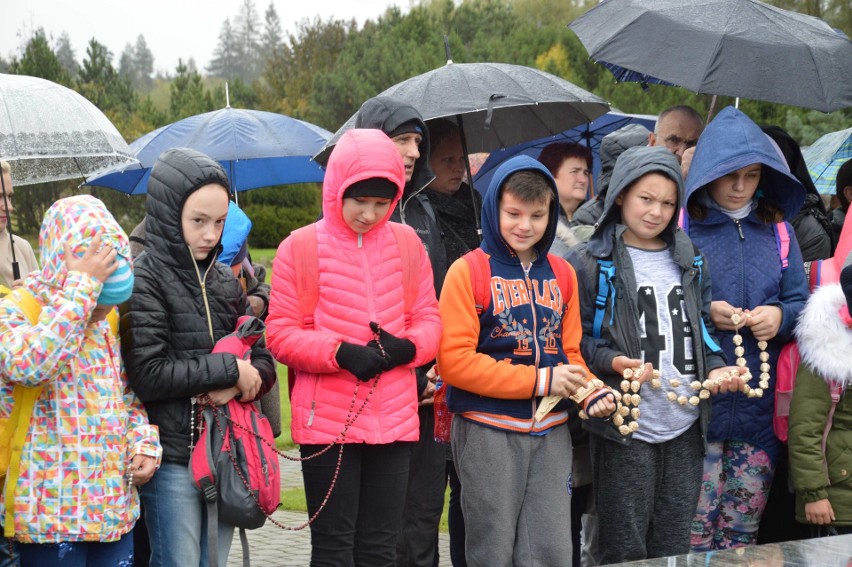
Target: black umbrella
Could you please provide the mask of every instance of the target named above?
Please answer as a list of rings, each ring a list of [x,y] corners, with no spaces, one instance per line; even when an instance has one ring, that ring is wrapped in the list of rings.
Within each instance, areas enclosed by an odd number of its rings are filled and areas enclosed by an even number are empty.
[[[466,153],[485,152],[558,133],[601,116],[609,110],[609,105],[601,98],[559,77],[530,67],[501,63],[454,63],[449,60],[444,66],[398,83],[381,93],[406,102],[418,110],[424,121],[440,118],[456,118],[461,122],[463,142]],[[324,165],[331,150],[344,132],[354,127],[357,112],[334,135],[315,159]]]
[[[678,0],[604,0],[569,25],[595,60],[684,87],[694,92],[754,99],[798,106],[828,112],[852,106],[852,42],[820,19],[774,7],[755,0],[697,0],[689,3]]]

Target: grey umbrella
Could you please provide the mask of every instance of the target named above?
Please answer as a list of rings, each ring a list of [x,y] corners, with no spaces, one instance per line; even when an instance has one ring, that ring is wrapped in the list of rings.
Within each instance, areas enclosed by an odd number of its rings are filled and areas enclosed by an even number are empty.
[[[578,36],[593,59],[675,84],[695,92],[760,100],[809,108],[828,112],[852,106],[852,42],[820,19],[774,7],[755,0],[605,0],[568,25]]]
[[[467,153],[485,152],[558,133],[601,116],[609,110],[609,105],[601,98],[557,76],[529,67],[500,63],[454,63],[450,60],[442,67],[405,80],[385,90],[380,94],[392,96],[409,104],[419,111],[424,121],[440,118],[463,117],[463,137]],[[343,133],[354,126],[357,112],[335,134],[315,158],[321,163],[325,163],[332,148]]]

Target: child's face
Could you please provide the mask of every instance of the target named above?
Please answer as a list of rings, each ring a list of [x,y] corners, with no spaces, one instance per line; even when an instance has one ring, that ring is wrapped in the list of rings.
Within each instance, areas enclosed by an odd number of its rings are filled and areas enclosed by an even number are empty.
[[[420,156],[419,146],[422,141],[422,135],[416,132],[412,132],[399,135],[391,138],[399,151],[404,163],[406,179],[406,182],[411,181],[416,161]]]
[[[550,206],[548,202],[524,202],[508,191],[504,191],[500,199],[499,212],[500,233],[503,238],[515,252],[523,263],[530,263],[534,258],[534,247],[542,238],[548,226]]]
[[[709,185],[708,192],[711,198],[721,207],[728,210],[736,210],[741,208],[751,201],[759,184],[762,166],[758,164],[753,164],[734,171],[715,180]]]
[[[220,240],[228,210],[229,199],[227,190],[218,184],[207,184],[198,189],[187,198],[181,213],[182,230],[184,239],[190,249],[194,259],[203,261]]]
[[[649,173],[637,180],[628,190],[617,197],[615,203],[620,205],[622,222],[627,228],[623,236],[625,244],[640,248],[659,248],[663,241],[658,237],[670,223],[677,209],[677,186],[674,181],[663,175],[656,173]]]
[[[391,199],[376,197],[357,197],[353,198],[343,198],[342,213],[345,222],[356,234],[363,234],[368,232],[380,221],[386,216],[392,202]]]

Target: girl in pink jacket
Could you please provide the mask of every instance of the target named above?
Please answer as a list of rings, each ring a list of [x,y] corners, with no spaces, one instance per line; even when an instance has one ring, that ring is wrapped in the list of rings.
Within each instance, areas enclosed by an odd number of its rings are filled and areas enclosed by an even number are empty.
[[[390,225],[388,220],[402,193],[405,180],[404,164],[393,142],[380,130],[353,130],[344,133],[329,159],[323,189],[323,218],[307,230],[315,230],[319,296],[311,324],[303,318],[296,285],[297,271],[292,235],[282,242],[274,259],[267,333],[269,349],[278,360],[295,371],[296,379],[291,395],[293,440],[300,445],[308,510],[311,517],[321,507],[333,481],[331,495],[311,527],[312,564],[395,566],[396,542],[404,506],[411,445],[420,438],[414,368],[435,358],[441,329],[429,257],[416,235],[396,240],[411,227]],[[401,246],[408,246],[417,265],[417,295],[406,314]],[[322,451],[335,442],[341,447]]]

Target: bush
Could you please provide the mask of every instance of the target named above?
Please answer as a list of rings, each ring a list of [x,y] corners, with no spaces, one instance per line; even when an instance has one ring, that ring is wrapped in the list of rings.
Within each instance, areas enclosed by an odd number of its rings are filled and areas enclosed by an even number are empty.
[[[316,221],[316,214],[304,209],[295,209],[265,205],[247,205],[243,210],[252,221],[252,228],[249,238],[249,248],[275,248],[294,230]]]

